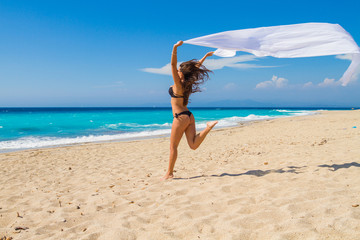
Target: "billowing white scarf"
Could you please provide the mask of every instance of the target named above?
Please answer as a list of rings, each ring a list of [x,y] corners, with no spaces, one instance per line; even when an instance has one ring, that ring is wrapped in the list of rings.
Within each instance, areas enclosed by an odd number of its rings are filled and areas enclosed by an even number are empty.
[[[360,65],[360,49],[349,33],[344,30],[339,24],[319,23],[305,23],[303,24],[287,25],[228,31],[218,33],[204,36],[184,41],[184,43],[209,47],[218,48],[214,54],[223,57],[231,57],[236,55],[236,51],[242,51],[251,53],[258,57],[269,56],[280,58],[287,58],[308,57],[345,54],[352,54],[352,62],[340,80],[341,84],[345,86],[349,83],[354,73]]]

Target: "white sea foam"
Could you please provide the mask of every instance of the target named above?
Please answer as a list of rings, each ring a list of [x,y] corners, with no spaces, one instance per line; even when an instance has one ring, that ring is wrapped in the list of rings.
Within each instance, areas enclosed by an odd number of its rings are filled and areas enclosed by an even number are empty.
[[[0,126],[0,128],[3,128],[3,126]]]
[[[284,110],[278,109],[274,111],[279,112],[287,113],[292,114],[289,116],[295,115],[300,115],[298,114],[305,115],[306,115],[314,113],[314,111],[304,110]]]
[[[119,140],[128,140],[140,138],[155,137],[155,136],[166,135],[170,134],[171,129],[160,129],[162,130],[146,131],[130,133],[126,133],[111,135],[102,135],[96,136],[92,135],[72,138],[68,137],[69,138],[47,137],[25,137],[15,140],[4,141],[0,142],[0,150],[8,150],[36,148],[55,146],[68,145],[81,143],[94,142],[106,141]]]
[[[281,112],[292,112],[288,110],[284,110],[278,109],[274,111]]]
[[[140,128],[158,127],[171,127],[171,123],[157,124],[146,124],[128,123],[117,123],[115,124],[106,124],[104,127],[104,128],[117,129],[120,127]]]
[[[218,125],[217,123],[216,128],[229,127],[233,126],[237,126],[239,122],[247,122],[252,121],[263,120],[272,119],[276,117],[267,116],[267,115],[260,116],[252,114],[251,114],[245,117],[239,117],[235,116],[233,117],[225,118],[218,120]],[[206,126],[206,122],[208,121],[204,121],[197,123],[197,128],[202,129],[204,129]]]
[[[307,111],[295,111],[297,112],[292,112],[290,116],[301,116],[315,114],[315,112]]]

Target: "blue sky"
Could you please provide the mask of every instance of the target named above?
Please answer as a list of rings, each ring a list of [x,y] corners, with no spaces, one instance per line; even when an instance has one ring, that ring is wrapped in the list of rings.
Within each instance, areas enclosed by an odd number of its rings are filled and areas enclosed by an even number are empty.
[[[250,28],[310,22],[321,22],[338,23],[351,34],[356,42],[360,45],[360,1],[205,1],[114,1],[34,1],[0,0],[0,107],[65,107],[76,106],[80,107],[103,106],[170,106],[170,101],[167,91],[173,80],[163,69],[169,62],[173,44],[179,41],[223,31]],[[315,106],[360,107],[360,78],[345,87],[334,84],[342,75],[349,65],[351,61],[333,56],[291,59],[265,58],[256,58],[251,55],[239,52],[235,58],[225,60],[216,56],[204,64],[214,68],[211,78],[203,87],[204,92],[192,95],[190,106],[210,106],[214,105],[233,106],[249,103],[278,106]],[[201,58],[205,53],[214,49],[183,44],[178,50],[178,61],[184,61],[195,58]]]

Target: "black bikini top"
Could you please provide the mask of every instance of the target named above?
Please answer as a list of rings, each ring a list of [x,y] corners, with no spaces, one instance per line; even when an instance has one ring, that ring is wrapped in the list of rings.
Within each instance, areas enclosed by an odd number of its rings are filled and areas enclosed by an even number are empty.
[[[169,95],[173,98],[184,98],[184,96],[175,95],[175,93],[173,91],[172,85],[169,89]]]

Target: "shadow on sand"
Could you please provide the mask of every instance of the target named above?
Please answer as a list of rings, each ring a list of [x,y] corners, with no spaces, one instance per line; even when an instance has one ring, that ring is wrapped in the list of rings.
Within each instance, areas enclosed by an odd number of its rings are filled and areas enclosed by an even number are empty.
[[[223,173],[219,175],[214,174],[212,175],[203,175],[195,176],[187,178],[172,178],[175,180],[194,179],[198,178],[213,177],[218,177],[233,176],[233,177],[246,175],[250,175],[260,177],[264,176],[271,173],[293,173],[297,174],[302,173],[298,171],[302,168],[305,168],[306,166],[299,167],[293,166],[288,166],[285,168],[278,169],[264,170],[266,171],[260,170],[250,170],[246,172],[242,173],[233,174],[229,173]]]
[[[320,165],[317,167],[325,167],[329,168],[329,169],[331,171],[336,171],[343,168],[349,168],[353,166],[354,167],[360,167],[360,164],[356,162],[352,162],[350,163],[339,164],[327,165]],[[330,169],[331,168],[332,168],[334,169]]]
[[[221,177],[230,176],[234,177],[246,175],[250,175],[258,177],[261,177],[271,173],[292,173],[297,174],[302,173],[300,170],[307,167],[307,166],[298,167],[294,166],[286,166],[288,167],[277,169],[265,170],[250,170],[246,172],[242,173],[224,173],[217,175],[216,174],[210,175],[203,175],[195,176],[187,178],[172,178],[175,180],[196,179],[197,178],[218,177]],[[356,162],[350,162],[352,163],[337,164],[329,165],[323,164],[325,165],[318,165],[318,167],[325,167],[329,168],[329,171],[336,171],[343,168],[358,167],[360,167],[360,164]]]

